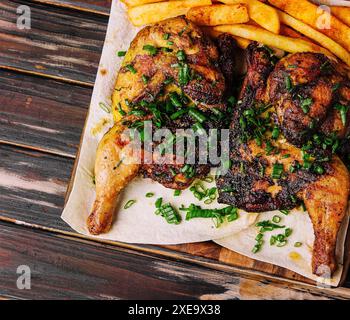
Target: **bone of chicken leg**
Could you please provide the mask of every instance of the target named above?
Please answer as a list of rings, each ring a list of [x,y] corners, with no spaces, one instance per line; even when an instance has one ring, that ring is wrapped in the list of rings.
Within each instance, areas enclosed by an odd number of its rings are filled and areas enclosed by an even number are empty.
[[[95,168],[96,194],[96,199],[94,203],[92,211],[88,218],[88,228],[91,234],[97,235],[108,232],[111,226],[118,201],[118,196],[123,189],[137,174],[141,166],[138,162],[134,155],[129,136],[124,133],[126,127],[117,122],[103,138],[99,144],[96,157]]]

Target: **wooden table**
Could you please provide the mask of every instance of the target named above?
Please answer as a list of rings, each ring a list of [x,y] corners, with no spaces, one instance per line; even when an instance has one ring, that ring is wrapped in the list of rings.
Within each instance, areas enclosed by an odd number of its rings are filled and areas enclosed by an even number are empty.
[[[187,249],[151,246],[137,246],[104,242],[93,242],[75,233],[60,219],[65,195],[89,104],[106,30],[111,0],[46,0],[20,1],[0,0],[0,298],[89,299],[228,299],[315,299],[350,298],[350,277],[345,282],[344,287],[333,289],[323,289],[310,285],[301,285],[293,280],[285,280],[255,272],[243,267],[237,268],[204,257],[215,257],[217,250],[214,244],[206,246],[206,252],[198,252],[196,245],[187,245]],[[24,4],[31,7],[32,30],[21,30],[16,27],[17,7]],[[19,290],[16,285],[17,276],[16,271],[19,265],[28,265],[31,270],[31,290]],[[193,260],[191,255],[183,251],[196,253],[199,257]]]

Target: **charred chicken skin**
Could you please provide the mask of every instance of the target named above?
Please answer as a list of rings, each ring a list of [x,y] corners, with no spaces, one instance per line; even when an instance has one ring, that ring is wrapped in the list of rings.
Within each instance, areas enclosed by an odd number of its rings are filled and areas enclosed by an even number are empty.
[[[260,212],[272,210],[286,210],[295,208],[303,202],[308,212],[314,228],[315,238],[313,250],[312,272],[320,276],[336,270],[335,249],[339,227],[347,211],[350,188],[350,176],[347,168],[335,153],[341,152],[341,144],[346,145],[349,129],[349,115],[338,106],[348,106],[348,79],[339,67],[322,55],[307,53],[289,55],[278,62],[269,50],[254,43],[248,47],[247,58],[248,68],[241,92],[240,100],[234,113],[231,128],[231,168],[225,175],[218,178],[217,183],[219,190],[219,202],[232,204],[247,211]]]
[[[210,169],[210,164],[197,164],[189,165],[169,162],[136,163],[130,160],[130,140],[122,136],[122,128],[137,129],[142,135],[145,120],[151,121],[154,129],[167,128],[174,134],[177,129],[194,128],[204,130],[211,128],[222,127],[222,117],[215,116],[226,111],[225,95],[233,81],[233,56],[234,40],[226,35],[221,36],[217,46],[202,33],[200,29],[183,17],[177,17],[142,29],[132,42],[123,62],[117,78],[113,98],[113,111],[116,124],[106,135],[98,146],[97,157],[95,164],[96,188],[96,199],[91,213],[88,219],[88,230],[95,235],[108,232],[112,223],[119,192],[139,173],[162,184],[167,188],[186,189],[196,177],[205,177]],[[154,148],[158,144],[154,144],[151,156],[154,160],[163,155]],[[226,56],[225,61],[218,57]]]

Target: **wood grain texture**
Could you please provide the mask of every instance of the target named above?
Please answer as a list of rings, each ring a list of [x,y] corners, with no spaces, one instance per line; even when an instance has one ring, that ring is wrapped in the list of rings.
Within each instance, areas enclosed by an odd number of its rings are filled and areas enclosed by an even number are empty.
[[[16,10],[19,5],[28,5],[28,1],[15,1],[1,0],[0,5],[0,67],[19,70],[78,83],[93,84],[101,53],[108,21],[107,17],[50,6],[34,3],[30,3],[31,13],[31,30],[21,30],[17,28],[17,15]]]
[[[98,14],[109,15],[110,10],[111,6],[112,0],[86,0],[82,1],[76,0],[32,0],[33,2],[37,2],[45,4],[68,8],[85,11],[96,13]],[[118,0],[113,0],[116,1],[120,1]]]
[[[125,250],[118,250],[114,247],[88,242],[83,243],[74,239],[21,228],[17,226],[0,223],[0,257],[6,257],[6,263],[2,268],[0,275],[0,293],[6,298],[57,299],[209,299],[316,299],[329,299],[327,290],[311,290],[306,287],[297,288],[244,278],[237,274],[230,274],[180,262],[166,260],[158,257],[135,253]],[[32,290],[17,290],[16,285],[17,275],[16,270],[19,265],[28,265],[31,269],[32,277],[31,282]],[[334,297],[342,298],[341,294]]]
[[[52,153],[73,157],[76,153],[91,97],[92,89],[75,85],[70,85],[57,81],[0,70],[0,140],[13,144],[22,145]]]

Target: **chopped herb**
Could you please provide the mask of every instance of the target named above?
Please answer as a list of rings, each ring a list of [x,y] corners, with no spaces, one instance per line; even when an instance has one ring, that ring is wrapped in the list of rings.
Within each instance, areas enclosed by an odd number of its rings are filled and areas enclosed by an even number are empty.
[[[111,107],[107,105],[103,102],[100,102],[99,105],[100,108],[107,113],[111,113]]]
[[[187,85],[190,80],[190,70],[188,64],[182,64],[184,65],[180,66],[178,77],[179,84],[182,86]]]
[[[181,190],[175,190],[174,192],[174,196],[180,196],[181,194]]]
[[[276,163],[273,165],[272,174],[273,175],[271,175],[273,179],[280,179],[282,175],[284,168],[283,169],[283,164]]]
[[[171,45],[170,46],[174,44],[174,42],[172,41],[167,41],[167,45]]]
[[[154,196],[154,193],[150,192],[148,192],[148,194],[147,192],[145,196],[148,198],[150,198]]]
[[[280,210],[281,213],[285,215],[287,215],[291,212],[288,210]]]
[[[153,56],[157,54],[158,50],[157,48],[152,45],[144,45],[143,48],[143,50],[147,51],[149,54]]]
[[[284,247],[287,243],[287,241],[285,240],[280,242],[279,242],[275,245],[278,247]]]
[[[155,207],[158,208],[160,208],[162,205],[163,198],[158,198],[155,203]]]
[[[285,236],[288,237],[292,234],[292,229],[290,228],[286,228],[285,232]]]
[[[293,85],[291,77],[288,74],[285,78],[285,84],[287,91],[290,91],[288,92],[292,91],[293,87]]]
[[[126,51],[118,51],[117,53],[118,57],[122,57],[126,55]]]
[[[349,106],[345,106],[340,104],[338,104],[334,107],[339,111],[341,119],[343,125],[346,126],[347,119],[347,115],[349,108]]]
[[[277,139],[278,139],[280,132],[279,128],[278,127],[274,127],[273,131],[272,132],[272,138],[276,140]]]
[[[126,113],[122,108],[121,104],[119,102],[118,105],[118,110],[119,114],[123,116],[127,114]]]
[[[207,120],[206,116],[201,112],[200,111],[193,108],[189,109],[189,112],[188,112],[191,117],[195,120],[201,123],[202,123],[206,120]]]
[[[167,78],[163,83],[164,85],[168,85],[174,82],[174,79],[172,78]]]
[[[179,224],[181,221],[181,217],[178,213],[173,206],[168,203],[167,204],[161,205],[156,212],[162,216],[163,217],[164,217],[168,224]]]
[[[128,202],[124,205],[124,209],[128,209],[129,208],[136,203],[136,200],[131,200],[127,201]]]
[[[188,112],[188,110],[184,109],[180,109],[180,110],[172,114],[170,117],[171,120],[175,120],[177,119]]]
[[[126,65],[125,68],[131,72],[131,73],[136,74],[137,72],[135,68],[130,64],[128,65]]]
[[[149,78],[147,76],[143,75],[142,76],[142,80],[144,84],[147,84],[149,80]]]
[[[176,92],[172,92],[169,94],[170,100],[174,106],[179,108],[182,107],[182,104],[178,95]]]
[[[274,223],[278,223],[281,222],[282,218],[280,216],[276,215],[274,216],[273,216],[272,220]]]
[[[301,247],[302,246],[302,242],[295,242],[294,247]]]
[[[314,172],[320,175],[324,174],[325,170],[322,166],[318,165],[314,167]]]
[[[313,99],[311,98],[303,98],[300,96],[299,95],[300,101],[300,106],[304,113],[304,114],[308,114],[310,110],[310,107],[313,103]]]
[[[163,36],[163,38],[164,40],[168,40],[170,36],[170,34],[169,33],[165,33]]]

